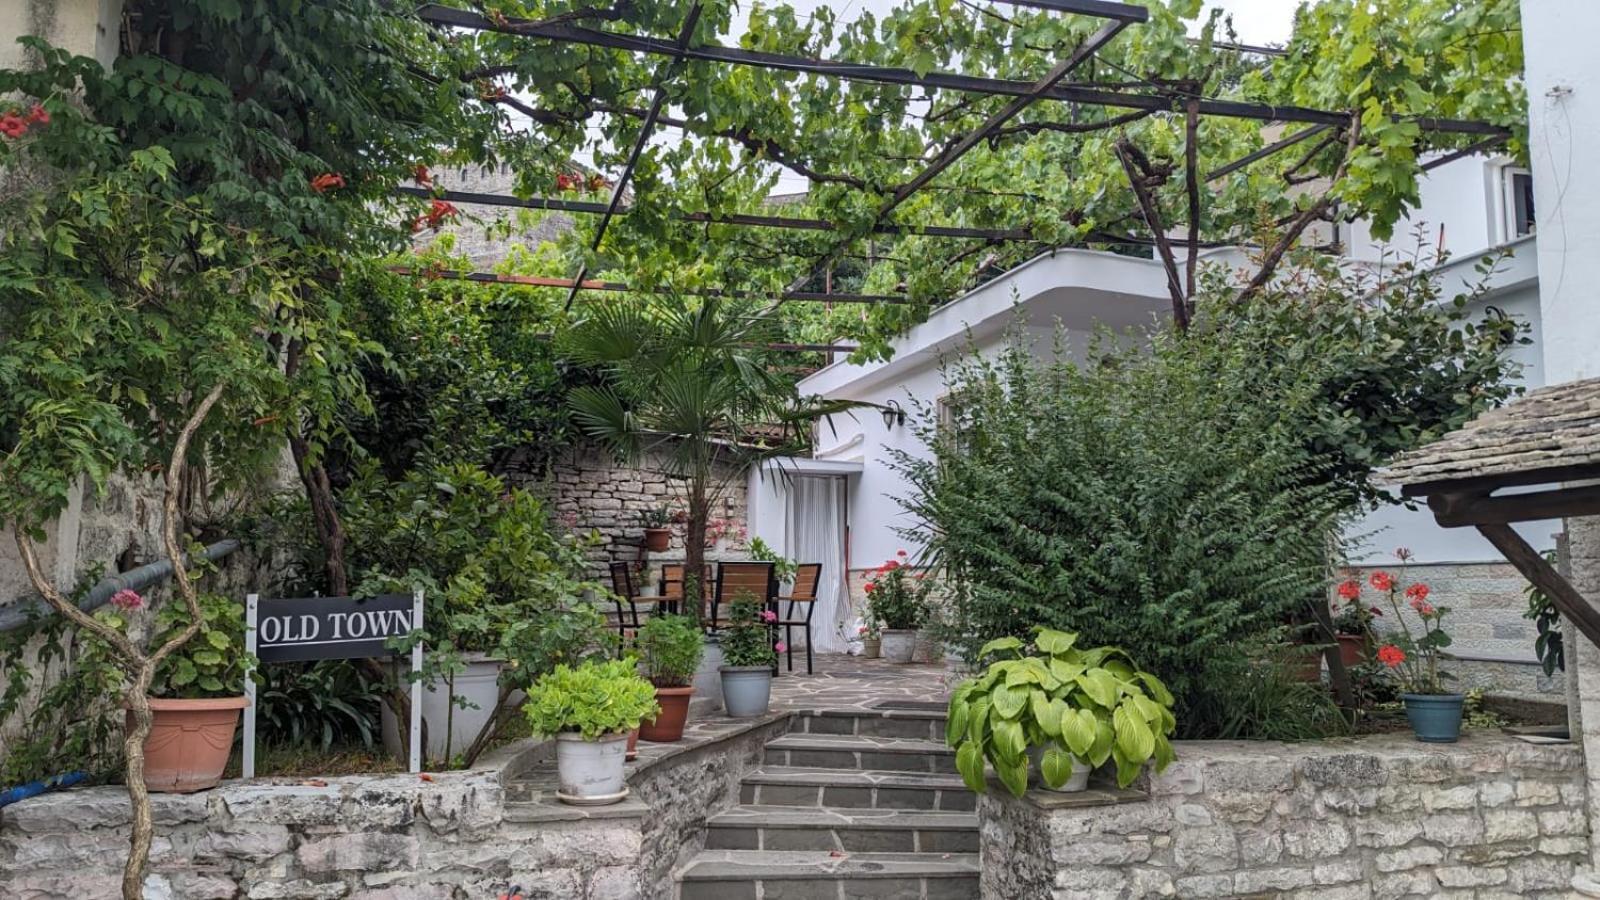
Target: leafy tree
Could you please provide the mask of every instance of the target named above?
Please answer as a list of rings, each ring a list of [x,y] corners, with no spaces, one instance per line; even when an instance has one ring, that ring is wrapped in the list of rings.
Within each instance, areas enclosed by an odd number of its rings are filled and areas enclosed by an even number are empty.
[[[575,360],[598,369],[601,383],[574,388],[569,400],[576,425],[623,459],[636,464],[658,454],[670,473],[687,480],[685,599],[698,597],[698,574],[703,570],[706,530],[714,501],[762,460],[796,452],[806,445],[805,425],[820,416],[849,408],[847,403],[798,397],[791,379],[770,370],[765,347],[774,332],[775,318],[770,311],[744,310],[716,299],[691,304],[675,297],[652,302],[624,301],[592,306],[565,336],[563,347]],[[688,601],[684,612],[697,619],[699,605]]]

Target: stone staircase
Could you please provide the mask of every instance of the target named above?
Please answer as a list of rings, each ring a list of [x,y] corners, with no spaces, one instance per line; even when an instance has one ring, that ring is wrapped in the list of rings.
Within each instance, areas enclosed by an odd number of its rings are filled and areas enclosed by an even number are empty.
[[[741,781],[741,805],[713,816],[707,823],[706,848],[679,872],[679,900],[975,900],[978,896],[978,828],[974,798],[955,773],[953,752],[944,744],[944,713],[901,709],[878,711],[854,709],[803,714],[795,719],[794,730],[765,744],[762,765]]]

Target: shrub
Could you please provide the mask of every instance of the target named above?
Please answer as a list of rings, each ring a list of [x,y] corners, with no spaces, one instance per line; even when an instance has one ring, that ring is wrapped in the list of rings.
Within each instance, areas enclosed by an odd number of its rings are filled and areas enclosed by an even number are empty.
[[[725,665],[734,667],[767,666],[775,665],[777,660],[771,625],[776,616],[752,595],[746,592],[738,596],[732,604],[729,621],[722,631],[721,640]]]
[[[868,598],[868,618],[883,628],[899,630],[917,629],[926,620],[928,614],[927,601],[930,585],[921,571],[913,574],[905,562],[906,551],[901,550],[898,559],[891,559],[875,570],[864,588]]]
[[[653,617],[641,627],[637,635],[636,646],[644,676],[658,687],[681,687],[690,683],[703,655],[704,645],[701,634],[686,617],[668,616]]]
[[[653,686],[638,676],[632,660],[595,661],[591,660],[574,667],[563,664],[536,680],[529,688],[523,709],[535,733],[548,737],[561,733],[577,733],[590,740],[636,729],[642,720],[659,713]]]
[[[1040,773],[1047,784],[1057,788],[1071,776],[1075,760],[1097,767],[1114,759],[1119,784],[1126,788],[1151,759],[1161,771],[1176,757],[1168,738],[1177,725],[1170,707],[1174,698],[1157,677],[1138,670],[1126,652],[1112,647],[1078,650],[1077,635],[1039,628],[1031,646],[1015,636],[991,641],[979,653],[979,660],[994,659],[979,677],[966,681],[953,692],[949,706],[948,743],[957,750],[956,765],[968,787],[980,793],[985,790],[985,761],[992,765],[1004,785],[1017,797],[1026,791],[1029,748],[1043,748]]]

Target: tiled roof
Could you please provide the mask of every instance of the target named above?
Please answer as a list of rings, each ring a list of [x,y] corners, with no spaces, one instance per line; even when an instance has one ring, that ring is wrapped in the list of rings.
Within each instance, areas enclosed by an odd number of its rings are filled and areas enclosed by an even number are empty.
[[[1436,442],[1398,457],[1380,476],[1387,483],[1410,486],[1457,480],[1491,478],[1591,465],[1600,469],[1600,377],[1537,389],[1504,407],[1484,413]]]

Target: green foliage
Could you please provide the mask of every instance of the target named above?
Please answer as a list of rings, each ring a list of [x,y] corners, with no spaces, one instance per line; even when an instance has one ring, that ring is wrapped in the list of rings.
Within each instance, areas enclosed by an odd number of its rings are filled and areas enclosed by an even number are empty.
[[[918,430],[936,451],[936,460],[899,455],[896,465],[915,490],[908,509],[929,528],[932,555],[948,572],[948,618],[954,641],[970,659],[982,643],[1031,624],[1077,633],[1088,643],[1137,648],[1143,664],[1172,689],[1185,734],[1206,734],[1212,724],[1189,714],[1207,692],[1226,687],[1211,674],[1241,638],[1273,629],[1320,590],[1329,535],[1339,508],[1330,490],[1317,484],[1299,446],[1300,436],[1282,420],[1282,404],[1304,402],[1305,393],[1261,401],[1241,349],[1168,333],[1154,336],[1149,347],[1117,347],[1101,339],[1083,350],[1092,365],[1075,365],[1066,346],[1057,346],[1054,362],[1036,362],[1028,345],[1015,344],[994,361],[974,359],[951,371],[947,379],[971,425],[955,435],[929,420]]]
[[[501,672],[501,686],[524,691],[536,680],[561,665],[576,666],[590,660],[604,661],[616,656],[618,635],[594,605],[586,603],[575,603],[568,606],[543,611],[536,616],[511,623],[502,632],[494,655],[508,663]]]
[[[868,617],[881,628],[903,630],[916,629],[926,621],[929,615],[928,598],[932,584],[921,571],[913,574],[904,562],[905,552],[901,550],[901,558],[887,561],[873,572],[865,586]]]
[[[720,633],[725,665],[735,667],[776,665],[777,660],[772,628],[768,623],[770,613],[759,600],[747,592],[743,592],[732,604],[728,621]]]
[[[1546,676],[1551,678],[1556,671],[1565,671],[1564,635],[1561,626],[1561,616],[1550,596],[1530,583],[1524,590],[1528,605],[1523,617],[1534,621],[1536,626],[1535,653]],[[1546,559],[1553,564],[1556,560],[1554,551],[1545,553]]]
[[[1295,741],[1320,739],[1349,733],[1350,726],[1324,681],[1305,679],[1306,645],[1263,638],[1242,640],[1235,652],[1223,654],[1208,668],[1208,677],[1216,680],[1213,687],[1202,694],[1189,714],[1207,723],[1205,733],[1210,737],[1225,740],[1239,739]],[[1388,679],[1373,677],[1368,665],[1351,672],[1359,703],[1363,708],[1388,697],[1381,689]]]
[[[1071,775],[1075,763],[1098,767],[1113,760],[1119,785],[1126,788],[1152,759],[1159,773],[1176,757],[1168,737],[1176,730],[1172,695],[1158,677],[1138,669],[1128,654],[1114,647],[1077,650],[1078,635],[1037,627],[1031,644],[1013,636],[990,641],[978,652],[978,661],[990,660],[981,675],[962,684],[951,694],[946,739],[956,751],[956,765],[969,789],[982,793],[986,788],[986,761],[1011,793],[1019,797],[1026,791],[1029,748],[1042,748],[1041,777],[1050,787],[1060,787]]]
[[[257,697],[259,725],[262,741],[281,746],[312,746],[324,753],[342,747],[372,748],[379,724],[383,685],[370,679],[349,660],[333,660],[302,664],[276,665],[259,668]]]
[[[256,659],[245,652],[245,612],[243,604],[227,596],[202,592],[198,597],[202,626],[195,638],[168,655],[156,669],[149,692],[152,697],[179,698],[236,697],[244,693],[245,680],[256,668]],[[148,627],[148,644],[153,647],[162,645],[189,626],[190,617],[184,602],[175,598],[161,604],[151,617],[145,612],[142,597],[137,604],[127,608],[111,602],[94,612],[95,618],[124,633],[144,631]],[[85,647],[78,665],[122,674],[110,648],[90,634],[83,636]]]
[[[1386,644],[1378,648],[1375,658],[1390,669],[1404,692],[1416,694],[1449,694],[1443,682],[1455,677],[1439,668],[1439,661],[1454,641],[1443,626],[1443,620],[1452,608],[1429,603],[1429,587],[1421,582],[1414,582],[1402,588],[1401,581],[1388,573],[1379,570],[1370,577],[1372,585],[1385,594],[1388,605],[1393,614],[1394,628],[1385,633]],[[1400,599],[1406,597],[1411,616],[1402,613]]]
[[[704,649],[703,637],[692,621],[683,616],[654,616],[640,628],[636,638],[635,647],[644,676],[658,687],[681,687],[690,683],[700,662]]]
[[[786,557],[779,553],[758,536],[751,539],[748,548],[749,557],[753,560],[773,563],[773,572],[775,580],[781,584],[791,581],[797,573],[799,564],[797,560]]]
[[[587,661],[576,666],[560,665],[531,684],[523,710],[536,734],[548,737],[565,732],[575,732],[590,740],[634,730],[643,719],[652,717],[659,712],[654,686],[638,676],[632,660],[616,660],[608,662]]]

